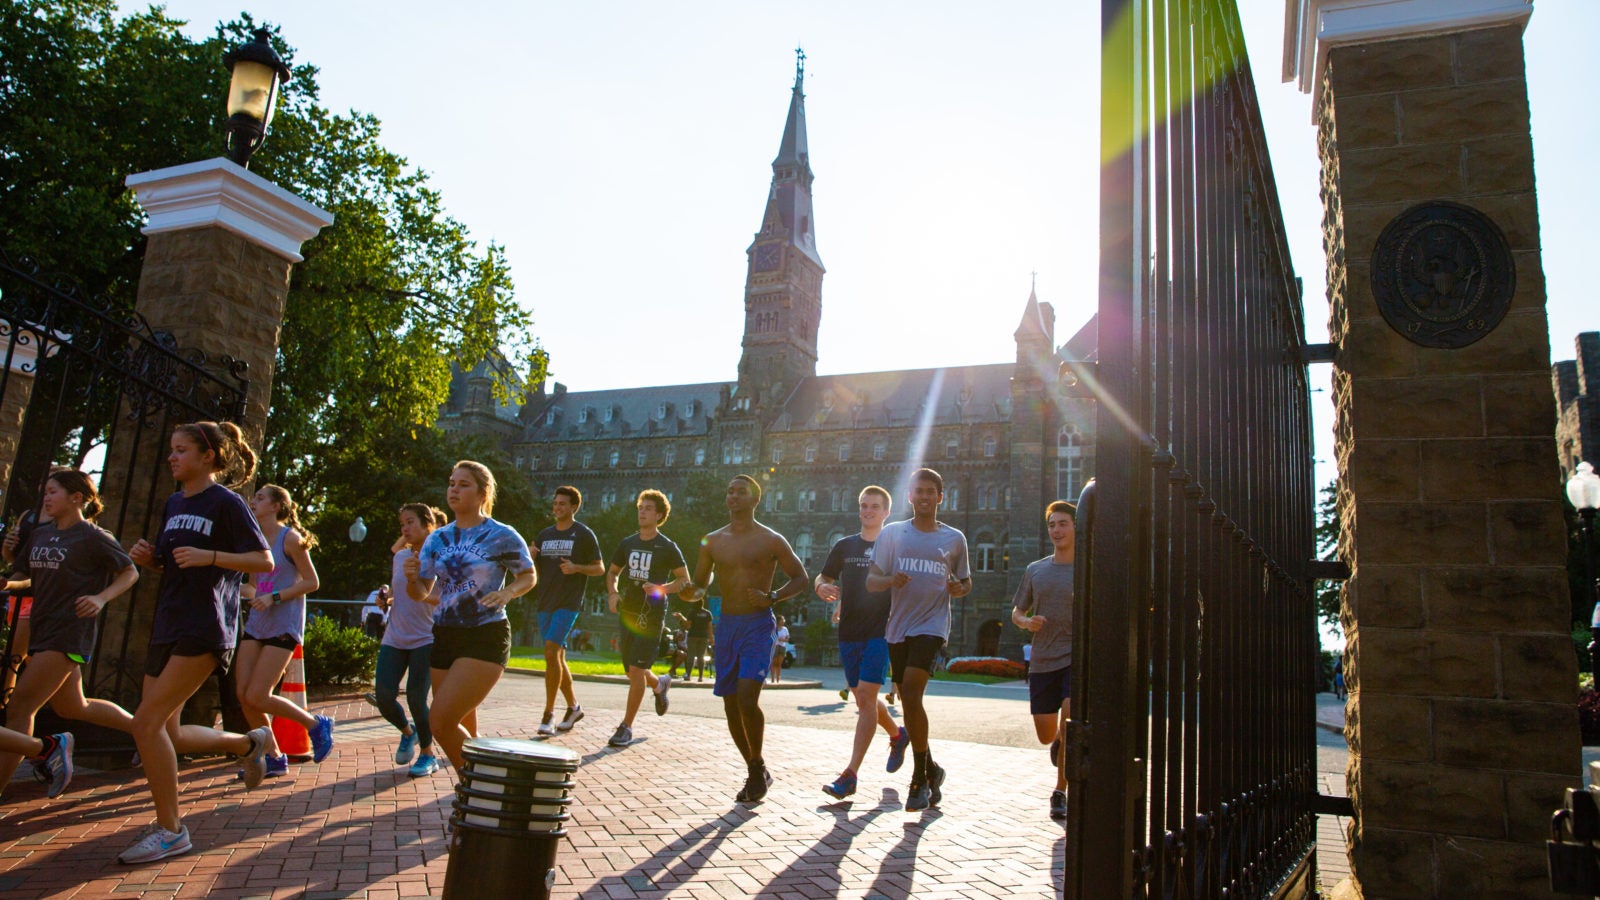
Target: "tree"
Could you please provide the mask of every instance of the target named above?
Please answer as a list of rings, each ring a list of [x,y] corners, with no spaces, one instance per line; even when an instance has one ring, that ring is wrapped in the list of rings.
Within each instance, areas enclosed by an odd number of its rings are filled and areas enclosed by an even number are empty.
[[[475,245],[465,225],[449,217],[426,175],[380,143],[380,123],[369,114],[336,115],[319,105],[316,67],[294,63],[295,51],[275,35],[273,44],[294,71],[281,93],[271,136],[252,161],[254,171],[334,213],[335,223],[304,246],[288,292],[259,477],[283,485],[308,509],[314,528],[342,532],[357,513],[374,523],[387,522],[400,502],[418,499],[441,503],[451,461],[488,450],[445,435],[432,426],[449,390],[452,361],[469,368],[499,346],[525,355],[525,365],[496,368],[501,397],[517,394],[523,379],[543,377],[544,357],[532,340],[529,311],[517,301],[502,247]],[[26,256],[131,309],[144,248],[141,212],[122,183],[127,174],[219,155],[228,76],[220,57],[257,25],[249,16],[218,26],[212,38],[194,42],[159,7],[119,18],[114,0],[0,0],[0,248],[13,257]],[[376,541],[349,558],[363,566],[360,579],[340,561],[323,559],[325,595],[348,595],[385,578],[386,565],[371,569]],[[83,435],[78,460],[105,435]]]
[[[1329,483],[1321,489],[1316,509],[1315,541],[1318,559],[1331,559],[1337,550],[1341,529],[1337,506],[1337,483]],[[1318,580],[1315,584],[1316,605],[1318,618],[1321,623],[1328,626],[1337,626],[1340,621],[1340,581]]]

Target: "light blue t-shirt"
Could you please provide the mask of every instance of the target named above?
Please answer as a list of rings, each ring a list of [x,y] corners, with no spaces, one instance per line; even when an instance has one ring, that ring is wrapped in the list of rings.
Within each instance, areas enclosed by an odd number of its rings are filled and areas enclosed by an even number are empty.
[[[419,576],[423,579],[437,579],[435,587],[440,599],[433,616],[434,625],[471,627],[507,619],[505,609],[486,610],[477,601],[534,565],[526,543],[513,529],[493,519],[487,519],[473,528],[461,529],[453,522],[432,532],[421,549]]]

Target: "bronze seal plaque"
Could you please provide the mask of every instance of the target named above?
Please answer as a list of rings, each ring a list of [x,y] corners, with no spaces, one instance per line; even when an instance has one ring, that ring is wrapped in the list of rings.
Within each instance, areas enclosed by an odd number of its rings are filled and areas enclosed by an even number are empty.
[[[1426,347],[1454,349],[1474,344],[1500,324],[1509,309],[1516,282],[1515,264],[1503,234],[1491,219],[1472,207],[1445,201],[1433,201],[1410,208],[1393,219],[1379,235],[1372,259],[1371,286],[1381,314],[1393,329],[1415,343]]]

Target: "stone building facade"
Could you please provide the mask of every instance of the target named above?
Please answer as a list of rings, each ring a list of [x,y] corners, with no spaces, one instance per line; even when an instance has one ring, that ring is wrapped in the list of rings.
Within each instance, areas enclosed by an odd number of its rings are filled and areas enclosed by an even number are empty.
[[[1556,439],[1563,481],[1570,479],[1580,462],[1587,461],[1600,468],[1600,332],[1586,332],[1576,336],[1576,359],[1556,362],[1552,368],[1552,379],[1558,410]]]
[[[940,470],[947,486],[943,520],[967,534],[974,570],[974,592],[954,609],[950,654],[999,653],[1020,659],[1020,632],[1007,623],[1009,603],[1026,563],[1048,553],[1042,508],[1056,497],[1075,498],[1093,472],[1093,404],[1061,394],[1056,376],[1062,359],[1093,359],[1095,330],[1092,319],[1058,350],[1053,307],[1031,294],[1021,306],[1014,359],[993,364],[831,375],[816,374],[824,267],[816,243],[802,73],[797,75],[759,229],[749,247],[741,360],[734,381],[590,391],[538,384],[519,407],[496,403],[490,390],[494,374],[487,363],[457,377],[440,427],[497,436],[538,497],[565,483],[579,487],[589,509],[629,503],[641,488],[656,488],[674,497],[696,473],[758,475],[766,487],[760,519],[787,537],[812,574],[820,568],[833,542],[857,531],[856,496],[868,483],[886,486],[895,497],[894,518],[908,516],[907,476],[921,464]],[[795,618],[821,614],[815,597]]]

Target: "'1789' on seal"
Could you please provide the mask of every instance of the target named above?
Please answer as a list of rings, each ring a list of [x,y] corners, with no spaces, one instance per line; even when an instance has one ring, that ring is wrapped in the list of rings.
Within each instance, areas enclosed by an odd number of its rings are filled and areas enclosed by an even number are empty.
[[[1509,309],[1516,282],[1515,264],[1504,235],[1490,218],[1470,206],[1444,201],[1433,201],[1412,207],[1394,218],[1381,232],[1374,250],[1370,283],[1381,314],[1393,329],[1418,345],[1455,350],[1475,343],[1499,325]]]

